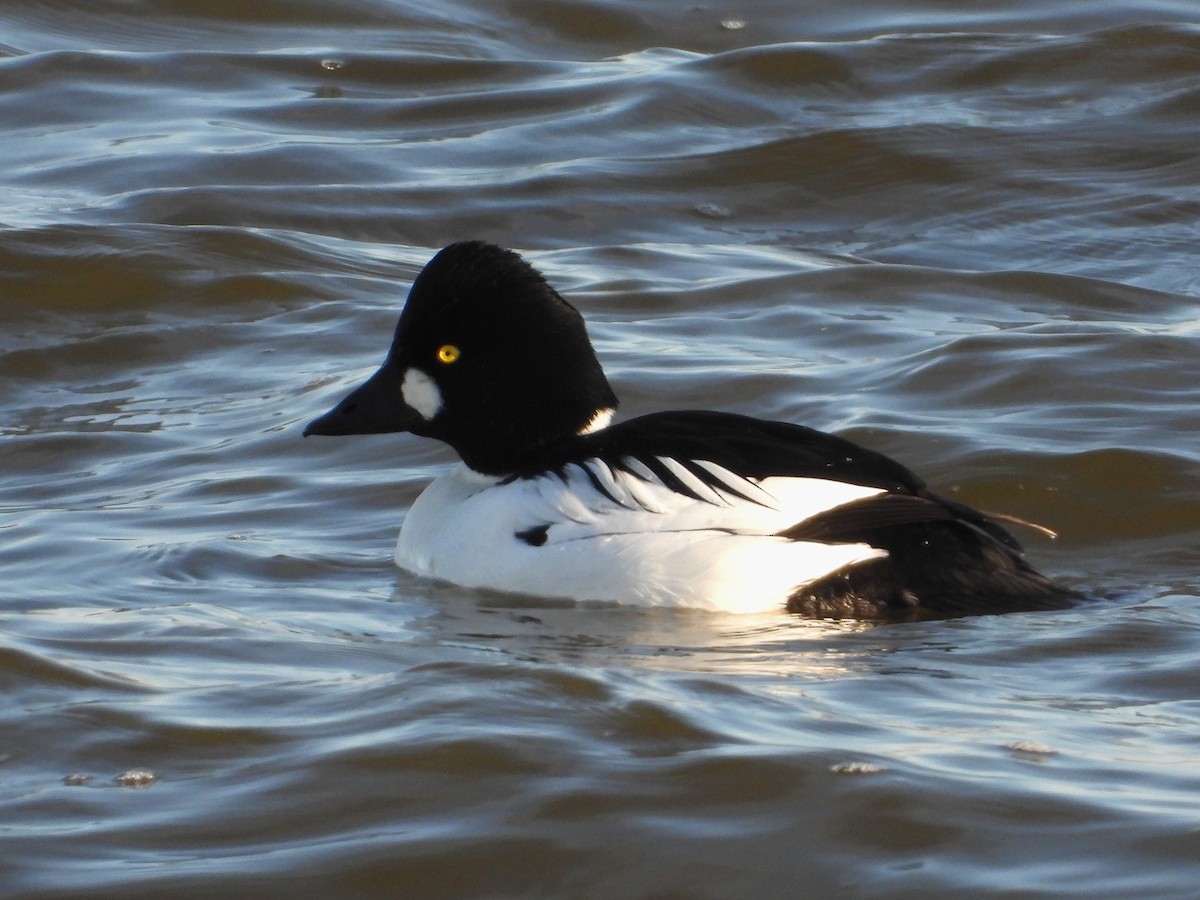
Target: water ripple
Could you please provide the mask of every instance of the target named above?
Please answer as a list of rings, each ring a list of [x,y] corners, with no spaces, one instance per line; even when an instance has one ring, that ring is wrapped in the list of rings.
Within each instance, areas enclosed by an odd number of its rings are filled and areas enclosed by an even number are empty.
[[[757,0],[734,10],[615,0],[419,5],[400,0],[321,2],[98,2],[84,8],[15,0],[0,13],[0,112],[7,126],[0,177],[0,455],[3,459],[0,639],[0,797],[6,894],[46,898],[262,896],[469,897],[1012,896],[1189,897],[1197,880],[1194,744],[1200,504],[1195,145],[1200,40],[1190,3],[1106,2],[784,4]],[[436,246],[468,236],[525,251],[582,311],[626,413],[713,406],[831,429],[906,461],[942,493],[1058,531],[1020,534],[1037,564],[1097,597],[1072,611],[884,627],[543,601],[435,584],[395,570],[390,555],[405,509],[452,454],[410,435],[319,443],[300,440],[301,426],[379,363],[409,282]]]

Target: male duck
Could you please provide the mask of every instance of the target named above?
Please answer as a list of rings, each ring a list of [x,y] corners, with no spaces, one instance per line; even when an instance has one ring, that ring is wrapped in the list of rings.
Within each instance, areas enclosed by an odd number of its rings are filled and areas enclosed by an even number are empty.
[[[987,515],[929,492],[921,480],[896,461],[840,438],[801,426],[712,411],[664,411],[608,425],[618,402],[590,344],[582,317],[520,255],[484,242],[462,242],[441,250],[415,279],[385,363],[370,379],[305,429],[305,436],[410,432],[450,444],[463,461],[430,484],[415,502],[400,532],[395,562],[412,572],[464,585],[543,596],[746,612],[779,609],[816,617],[907,618],[1063,608],[1081,598],[1030,567],[1013,537]]]

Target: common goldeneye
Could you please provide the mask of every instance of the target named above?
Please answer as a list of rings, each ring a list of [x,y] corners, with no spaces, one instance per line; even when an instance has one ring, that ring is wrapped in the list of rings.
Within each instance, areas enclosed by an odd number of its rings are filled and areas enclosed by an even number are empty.
[[[582,316],[519,254],[487,243],[462,241],[439,251],[415,279],[383,367],[330,411],[307,425],[305,436],[407,432],[444,441],[463,459],[419,495],[402,526],[394,559],[405,570],[463,585],[543,596],[746,612],[776,609],[817,617],[904,618],[1064,608],[1081,597],[1031,568],[1011,534],[984,513],[931,493],[911,471],[884,455],[807,427],[714,411],[669,411],[608,425],[618,403],[589,341]]]

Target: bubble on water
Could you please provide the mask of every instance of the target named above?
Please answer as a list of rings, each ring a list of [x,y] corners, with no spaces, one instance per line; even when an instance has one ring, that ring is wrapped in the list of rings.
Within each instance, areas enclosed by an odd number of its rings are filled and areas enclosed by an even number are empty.
[[[729,217],[731,213],[728,208],[719,204],[703,202],[695,204],[693,208],[698,214],[707,218],[720,219]]]
[[[1022,741],[1010,742],[1006,747],[1016,758],[1028,761],[1041,762],[1058,753],[1054,749],[1034,741]]]
[[[885,767],[874,763],[859,761],[853,761],[836,764],[831,767],[831,771],[836,774],[847,775],[862,775],[877,774],[885,771]]]
[[[722,29],[729,30],[740,30],[744,28],[746,24],[744,20],[732,18],[722,20],[720,24]]]
[[[147,770],[131,770],[115,776],[114,782],[120,786],[131,787],[143,787],[152,783],[157,780],[157,776]]]
[[[324,70],[333,72],[342,70],[345,65],[344,61],[332,58],[327,58],[320,61],[320,67]]]
[[[85,785],[92,781],[93,776],[85,773],[73,773],[63,777],[64,784],[71,786],[80,786]]]

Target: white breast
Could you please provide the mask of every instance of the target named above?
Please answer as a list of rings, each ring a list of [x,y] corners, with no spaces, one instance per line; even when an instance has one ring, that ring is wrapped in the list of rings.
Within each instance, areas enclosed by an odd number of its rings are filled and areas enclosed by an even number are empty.
[[[712,464],[703,464],[720,487],[712,487],[676,463],[669,463],[674,473],[704,499],[694,499],[667,488],[646,467],[630,462],[637,475],[595,461],[566,467],[564,478],[552,475],[505,484],[458,465],[430,485],[415,502],[403,526],[396,550],[396,564],[413,572],[470,587],[485,587],[546,597],[565,597],[645,605],[688,606],[739,612],[780,609],[797,587],[850,564],[886,554],[865,544],[829,544],[789,541],[774,534],[833,507],[882,492],[878,489],[813,478],[770,478],[751,482]],[[545,540],[538,547],[517,536],[544,528]],[[610,496],[595,489],[593,478]]]

